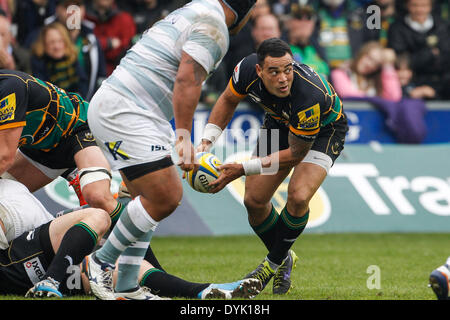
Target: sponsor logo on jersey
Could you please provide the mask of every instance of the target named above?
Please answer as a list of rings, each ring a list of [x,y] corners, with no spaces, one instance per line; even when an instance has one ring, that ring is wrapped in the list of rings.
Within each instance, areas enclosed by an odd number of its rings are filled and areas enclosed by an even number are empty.
[[[45,271],[38,257],[36,257],[23,263],[23,265],[28,276],[31,282],[34,284],[44,279],[45,277]]]
[[[16,96],[14,92],[1,100],[0,101],[0,123],[8,121],[14,120],[15,116],[16,104]]]
[[[317,104],[309,108],[298,113],[299,122],[298,125],[298,129],[303,129],[310,130],[319,128],[320,122],[320,106],[321,105]]]
[[[90,132],[86,132],[84,136],[83,141],[88,142],[94,142],[95,140],[95,139],[92,133]]]
[[[237,83],[239,81],[240,71],[240,67],[243,60],[241,60],[236,66],[234,69],[233,75],[233,79],[234,83]]]

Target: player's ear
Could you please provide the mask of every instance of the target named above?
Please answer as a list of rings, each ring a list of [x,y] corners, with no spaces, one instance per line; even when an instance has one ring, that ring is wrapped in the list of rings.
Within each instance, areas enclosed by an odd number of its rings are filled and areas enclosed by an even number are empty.
[[[256,71],[258,76],[261,77],[262,71],[262,67],[258,64],[255,65]]]

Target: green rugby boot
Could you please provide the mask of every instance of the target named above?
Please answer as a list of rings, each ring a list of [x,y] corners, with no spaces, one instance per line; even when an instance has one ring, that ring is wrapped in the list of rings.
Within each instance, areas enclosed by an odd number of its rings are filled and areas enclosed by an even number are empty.
[[[289,250],[288,255],[280,266],[275,273],[273,281],[273,294],[282,295],[288,293],[291,288],[291,274],[292,270],[296,267],[296,264],[299,259],[293,250]]]

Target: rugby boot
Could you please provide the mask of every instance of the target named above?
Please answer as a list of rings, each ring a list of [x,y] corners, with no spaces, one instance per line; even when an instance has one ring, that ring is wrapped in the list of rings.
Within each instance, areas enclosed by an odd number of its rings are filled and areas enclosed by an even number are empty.
[[[281,295],[286,294],[290,291],[291,287],[291,274],[292,270],[296,267],[296,265],[298,258],[293,250],[289,250],[288,255],[280,266],[276,271],[273,280],[273,294]]]

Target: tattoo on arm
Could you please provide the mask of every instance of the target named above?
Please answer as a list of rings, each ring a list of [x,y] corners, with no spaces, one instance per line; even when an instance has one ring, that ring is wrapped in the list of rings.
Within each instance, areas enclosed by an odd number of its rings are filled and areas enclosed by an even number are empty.
[[[194,76],[195,80],[194,84],[197,86],[201,86],[206,78],[206,70],[196,61],[192,58],[189,58],[186,62],[187,64],[191,64],[193,67]]]
[[[289,144],[292,154],[295,158],[302,159],[304,158],[309,151],[312,145],[312,142],[307,142],[297,137],[293,134],[289,132],[288,140]]]

